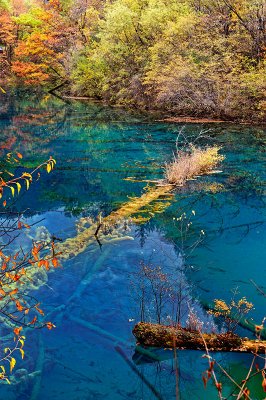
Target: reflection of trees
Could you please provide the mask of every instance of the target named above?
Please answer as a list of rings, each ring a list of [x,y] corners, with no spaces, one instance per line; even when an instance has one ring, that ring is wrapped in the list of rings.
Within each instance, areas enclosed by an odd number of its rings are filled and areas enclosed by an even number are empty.
[[[53,100],[48,102],[48,98],[25,94],[19,94],[15,95],[10,95],[2,98],[1,110],[0,108],[2,129],[1,136],[1,148],[7,148],[11,150],[25,146],[27,150],[38,154],[42,151],[45,144],[54,139],[54,136],[58,134],[62,128],[63,130],[67,119],[68,111],[66,105],[62,102]],[[49,132],[45,129],[49,125]]]
[[[25,165],[30,166],[33,158],[38,160],[41,154],[49,155],[53,153],[58,160],[58,167],[59,173],[54,175],[56,184],[47,191],[45,181],[41,182],[42,187],[43,203],[52,204],[64,204],[68,211],[79,213],[85,208],[98,202],[100,196],[105,212],[109,212],[108,203],[115,201],[120,193],[121,183],[121,177],[124,173],[124,169],[121,165],[119,157],[112,157],[114,150],[122,154],[133,144],[132,138],[125,127],[125,121],[129,120],[134,124],[138,123],[138,118],[122,110],[115,110],[95,104],[76,102],[69,104],[49,96],[43,97],[18,95],[7,97],[2,106],[2,128],[1,145],[4,150],[18,149],[25,154],[29,155],[25,160]],[[128,192],[132,192],[131,183],[127,183],[122,195],[125,201]],[[59,145],[59,155],[53,149]],[[60,150],[63,141],[65,153]],[[137,172],[139,167],[135,165],[133,172]],[[41,210],[42,206],[38,204],[37,209]],[[77,190],[68,190],[74,186]]]

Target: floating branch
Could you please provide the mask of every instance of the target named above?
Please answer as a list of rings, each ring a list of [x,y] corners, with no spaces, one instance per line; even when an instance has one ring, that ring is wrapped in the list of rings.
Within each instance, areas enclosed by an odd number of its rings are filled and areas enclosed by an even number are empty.
[[[214,334],[202,334],[198,331],[192,331],[188,329],[179,327],[174,327],[157,324],[145,323],[141,322],[134,326],[133,333],[137,340],[138,344],[145,346],[152,347],[171,348],[175,347],[180,350],[184,349],[205,350],[207,345],[209,351],[215,351],[259,353],[265,353],[266,349],[266,341],[260,340],[251,340],[247,338],[242,338],[234,333]]]

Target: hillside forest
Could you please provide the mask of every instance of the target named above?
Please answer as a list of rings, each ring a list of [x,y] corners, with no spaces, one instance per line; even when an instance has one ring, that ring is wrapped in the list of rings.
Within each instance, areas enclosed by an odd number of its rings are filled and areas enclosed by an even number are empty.
[[[55,90],[62,95],[94,98],[108,103],[147,110],[160,110],[174,116],[194,116],[239,121],[266,122],[266,0],[0,0],[0,86],[3,93],[19,88],[28,88],[36,90]]]

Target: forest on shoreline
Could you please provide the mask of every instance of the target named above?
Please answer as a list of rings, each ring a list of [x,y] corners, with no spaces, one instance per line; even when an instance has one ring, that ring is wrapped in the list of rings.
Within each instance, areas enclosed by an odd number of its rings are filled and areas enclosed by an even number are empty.
[[[97,0],[22,0],[0,0],[0,82],[2,94],[16,88],[21,87],[50,90],[56,88],[61,94],[71,96],[86,96],[113,104],[149,110],[159,110],[175,116],[185,116],[215,118],[226,120],[262,122],[266,121],[266,6],[264,0]]]

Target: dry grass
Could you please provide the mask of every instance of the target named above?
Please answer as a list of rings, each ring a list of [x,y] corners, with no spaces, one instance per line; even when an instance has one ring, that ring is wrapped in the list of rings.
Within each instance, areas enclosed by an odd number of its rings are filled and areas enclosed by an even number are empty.
[[[203,149],[193,146],[187,151],[179,151],[175,156],[173,161],[165,165],[165,178],[168,183],[173,185],[182,186],[186,181],[197,177],[197,176],[209,173],[225,158],[221,155],[219,153],[220,148],[216,146]]]

